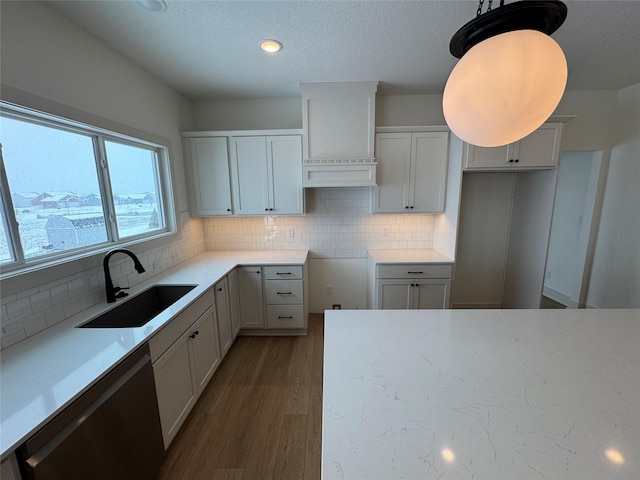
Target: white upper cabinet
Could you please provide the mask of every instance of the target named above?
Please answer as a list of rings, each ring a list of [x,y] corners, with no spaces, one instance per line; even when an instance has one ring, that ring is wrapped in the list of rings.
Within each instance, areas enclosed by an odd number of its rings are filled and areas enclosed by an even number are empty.
[[[185,149],[190,151],[191,166],[193,183],[192,202],[192,212],[198,216],[231,215],[232,211],[227,142],[226,137],[211,137],[209,138],[193,138],[185,139]]]
[[[375,188],[373,212],[378,213],[431,213],[444,211],[448,154],[449,133],[445,131],[434,132],[414,132],[380,133],[376,134],[376,158],[378,165],[378,184]]]
[[[465,164],[465,170],[512,170],[556,168],[558,164],[563,123],[549,123],[543,125],[531,134],[521,140],[505,146],[488,148],[466,145]]]
[[[302,175],[302,143],[300,135],[293,136],[266,136],[267,146],[267,162],[268,166],[270,195],[269,195],[271,214],[304,214]]]
[[[254,136],[230,138],[230,159],[234,213],[241,215],[287,214],[303,214],[302,165],[302,149],[301,138],[298,134],[290,136]]]

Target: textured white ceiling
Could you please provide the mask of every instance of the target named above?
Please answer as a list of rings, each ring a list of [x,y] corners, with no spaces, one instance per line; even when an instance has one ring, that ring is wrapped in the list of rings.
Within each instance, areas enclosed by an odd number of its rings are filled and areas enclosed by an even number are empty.
[[[59,12],[84,28],[191,99],[299,96],[299,82],[375,80],[380,82],[379,94],[441,94],[447,77],[457,60],[448,53],[449,40],[456,30],[475,16],[478,2],[455,0],[429,1],[215,1],[167,0],[168,9],[161,14],[145,11],[129,0],[48,1]],[[640,82],[640,1],[591,0],[583,1],[565,0],[569,11],[566,22],[553,36],[565,52],[569,67],[568,90],[616,90]],[[272,37],[283,43],[284,49],[274,56],[258,50],[259,41]]]

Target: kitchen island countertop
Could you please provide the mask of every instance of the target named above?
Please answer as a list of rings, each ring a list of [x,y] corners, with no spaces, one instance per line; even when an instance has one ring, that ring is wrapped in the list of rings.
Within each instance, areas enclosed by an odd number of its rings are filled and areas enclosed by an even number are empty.
[[[287,250],[283,251],[228,251],[206,252],[131,288],[131,296],[153,285],[168,284],[197,285],[194,289],[144,326],[133,328],[74,328],[120,303],[110,304],[103,302],[2,351],[0,375],[0,444],[2,459],[10,455],[13,450],[88,389],[110,370],[151,337],[215,283],[239,265],[303,265],[308,257],[308,250]]]
[[[520,480],[539,479],[570,480],[640,479],[640,310],[589,310],[444,310],[326,311],[325,318],[322,459],[322,479],[461,479]]]

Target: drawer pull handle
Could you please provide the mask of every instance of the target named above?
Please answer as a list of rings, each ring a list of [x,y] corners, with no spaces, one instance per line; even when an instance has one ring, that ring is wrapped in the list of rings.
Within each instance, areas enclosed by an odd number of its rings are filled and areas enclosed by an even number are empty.
[[[293,316],[278,316],[278,319],[293,319]]]
[[[422,274],[425,272],[421,271],[408,271],[408,274]]]
[[[292,273],[290,272],[276,272],[276,275],[292,275]]]
[[[292,295],[292,292],[277,292],[278,295]]]

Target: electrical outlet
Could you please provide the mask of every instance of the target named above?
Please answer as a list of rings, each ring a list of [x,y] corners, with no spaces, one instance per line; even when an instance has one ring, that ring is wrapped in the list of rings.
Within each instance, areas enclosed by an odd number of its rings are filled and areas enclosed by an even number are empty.
[[[387,237],[389,234],[389,228],[387,227],[383,227],[382,234],[382,236]]]
[[[287,231],[287,236],[290,237],[294,237],[294,227],[289,227]]]
[[[341,304],[333,304],[332,307],[333,310],[341,310]]]
[[[333,286],[331,285],[326,285],[326,294],[328,295],[332,295],[333,293]]]

